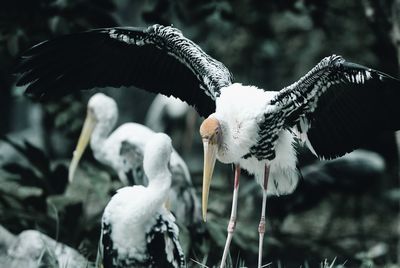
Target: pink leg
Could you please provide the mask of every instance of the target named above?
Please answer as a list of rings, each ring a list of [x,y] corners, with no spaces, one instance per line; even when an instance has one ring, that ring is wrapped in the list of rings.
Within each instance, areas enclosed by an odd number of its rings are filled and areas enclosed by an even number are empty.
[[[262,206],[261,217],[258,229],[259,235],[259,247],[258,264],[258,268],[261,268],[262,264],[262,257],[263,241],[265,230],[265,214],[266,208],[267,190],[269,174],[270,169],[269,168],[268,164],[266,164],[265,167],[264,177],[263,186],[263,193]]]
[[[232,239],[236,224],[237,214],[237,205],[238,193],[239,185],[240,169],[240,165],[238,164],[236,165],[235,166],[235,175],[234,184],[233,199],[231,213],[230,220],[228,224],[227,231],[228,233],[224,250],[221,263],[219,268],[224,268],[230,245]]]

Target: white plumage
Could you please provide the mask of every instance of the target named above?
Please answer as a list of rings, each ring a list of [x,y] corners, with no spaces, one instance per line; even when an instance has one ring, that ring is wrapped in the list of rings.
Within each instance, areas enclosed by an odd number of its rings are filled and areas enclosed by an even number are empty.
[[[324,58],[305,75],[296,82],[274,93],[252,87],[233,83],[233,76],[223,64],[209,56],[196,44],[183,36],[180,30],[168,26],[154,25],[147,28],[136,28],[124,27],[93,30],[44,42],[28,50],[17,71],[23,74],[17,85],[29,84],[25,92],[30,96],[43,97],[50,93],[57,95],[69,91],[88,89],[98,86],[136,86],[151,92],[178,97],[196,108],[200,115],[207,117],[200,129],[204,147],[203,217],[206,217],[208,193],[216,158],[225,163],[232,163],[236,165],[234,196],[231,220],[228,229],[228,238],[221,267],[224,263],[236,219],[237,193],[241,166],[255,175],[263,190],[262,212],[259,229],[260,237],[259,267],[261,267],[262,239],[265,227],[265,207],[267,193],[278,194],[291,192],[297,183],[294,152],[291,146],[295,130],[301,133],[300,138],[308,144],[319,157],[329,159],[339,157],[360,147],[381,132],[400,130],[400,120],[392,116],[400,113],[398,102],[400,97],[399,80],[379,71],[347,61],[340,56],[334,55]],[[90,67],[73,69],[82,59],[93,63]],[[58,52],[63,56],[54,61],[54,51]],[[116,66],[120,72],[116,74],[111,66]],[[86,75],[87,79],[74,80],[75,76],[80,78]]]
[[[163,132],[169,134],[173,139],[173,143],[174,147],[184,154],[191,151],[196,134],[198,118],[196,111],[186,103],[172,96],[168,97],[158,94],[152,102],[146,114],[145,125],[157,132]]]
[[[164,134],[154,134],[149,140],[144,152],[143,168],[145,173],[149,179],[148,187],[140,186],[129,186],[118,190],[105,208],[102,220],[102,231],[101,244],[98,261],[102,259],[105,268],[124,267],[184,267],[185,263],[184,256],[178,240],[179,231],[175,223],[175,218],[163,205],[167,199],[171,184],[171,174],[168,167],[169,159],[172,152],[171,138]]]
[[[147,127],[136,123],[126,123],[122,125],[110,134],[117,121],[118,113],[117,103],[111,98],[101,93],[97,93],[91,97],[88,103],[88,110],[86,122],[91,126],[91,134],[85,132],[85,126],[83,128],[81,136],[85,137],[90,135],[90,144],[94,157],[100,162],[113,168],[117,173],[122,182],[126,185],[138,184],[147,185],[147,178],[143,173],[143,152],[146,145],[156,133]],[[172,175],[172,185],[168,202],[171,206],[171,209],[175,214],[181,223],[188,226],[201,221],[200,209],[199,205],[187,166],[183,160],[174,149],[170,158],[170,164]],[[82,150],[82,145],[78,143],[77,149],[71,164],[70,176],[73,177],[77,161],[79,160]]]
[[[178,119],[184,117],[188,113],[189,109],[191,109],[189,105],[173,97],[167,97],[163,95],[158,94],[154,99],[147,112],[146,117],[146,125],[155,131],[160,132],[165,132],[166,128],[165,123],[163,120],[164,115],[174,119]]]
[[[263,187],[264,173],[264,168],[267,163],[270,167],[270,172],[267,190],[269,194],[279,195],[292,193],[297,184],[299,175],[296,168],[297,158],[296,153],[292,145],[294,141],[293,135],[290,131],[286,130],[281,131],[278,138],[275,143],[276,157],[272,160],[259,160],[254,156],[247,158],[243,158],[248,152],[251,147],[257,144],[258,140],[254,138],[258,136],[260,122],[263,120],[265,111],[273,112],[273,110],[278,108],[269,104],[271,100],[278,92],[266,91],[253,86],[246,86],[236,83],[228,87],[221,89],[221,94],[216,103],[216,112],[210,116],[214,117],[219,121],[222,134],[219,148],[217,152],[217,159],[224,163],[237,163],[255,177],[258,183]],[[238,105],[232,105],[232,103],[238,103]]]

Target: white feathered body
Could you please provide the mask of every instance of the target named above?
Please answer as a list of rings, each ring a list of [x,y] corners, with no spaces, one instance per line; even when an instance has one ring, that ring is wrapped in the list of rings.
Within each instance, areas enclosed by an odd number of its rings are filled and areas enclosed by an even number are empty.
[[[98,261],[101,259],[105,268],[140,267],[169,267],[173,268],[182,267],[185,263],[183,252],[178,240],[179,231],[175,223],[175,218],[164,206],[171,184],[171,175],[168,165],[172,151],[171,139],[165,134],[155,134],[146,146],[144,153],[143,165],[144,171],[149,179],[148,187],[140,186],[129,186],[119,189],[107,205],[104,211],[102,219],[102,227],[101,244]]]
[[[144,125],[133,123],[125,123],[119,127],[108,136],[103,139],[91,138],[91,146],[95,159],[102,163],[110,166],[120,174],[120,172],[126,172],[126,167],[119,157],[120,153],[121,145],[123,141],[128,141],[133,144],[135,144],[143,151],[147,142],[156,133]],[[173,150],[170,161],[171,169],[178,166],[182,168],[185,175],[185,179],[191,183],[190,174],[186,164],[175,150]],[[94,130],[92,137],[96,137],[96,133]]]
[[[170,214],[165,209],[162,204],[165,199],[159,199],[160,192],[149,191],[146,187],[140,186],[130,186],[119,189],[108,204],[104,211],[102,222],[112,225],[111,238],[113,242],[114,249],[118,250],[118,256],[122,259],[134,258],[139,261],[145,262],[149,257],[147,253],[147,246],[146,235],[155,224],[157,216]]]
[[[105,124],[99,122],[92,134],[91,143],[91,147],[95,158],[100,162],[111,167],[117,172],[119,177],[125,185],[129,185],[126,173],[131,172],[142,165],[144,149],[147,143],[156,133],[147,127],[136,123],[126,123],[120,126],[108,136],[109,131],[109,124]],[[178,218],[180,222],[189,225],[195,222],[200,222],[201,218],[200,211],[200,206],[193,188],[190,174],[187,165],[177,152],[173,149],[170,160],[170,167],[172,175],[172,185],[169,194],[169,202],[171,209]],[[120,150],[123,142],[128,142],[135,145],[141,152],[136,161],[130,161],[126,164],[123,157],[120,157]],[[148,181],[144,173],[140,175],[134,183],[147,185]],[[103,135],[106,131],[108,131],[107,135]]]
[[[270,102],[277,92],[263,90],[253,86],[246,86],[236,83],[228,87],[221,89],[221,95],[216,100],[216,111],[214,115],[219,121],[221,125],[222,137],[222,141],[217,156],[218,160],[224,163],[236,163],[253,175],[259,184],[263,186],[264,172],[265,165],[268,164],[270,168],[268,187],[268,194],[278,195],[292,193],[298,182],[298,172],[296,168],[297,159],[295,150],[292,145],[294,141],[293,131],[282,129],[275,144],[276,157],[272,160],[258,160],[254,155],[245,159],[242,157],[249,153],[250,148],[258,142],[259,134],[259,124],[264,118],[264,114],[278,108],[270,104]]]
[[[140,124],[134,123],[125,123],[119,127],[108,136],[106,136],[102,139],[97,138],[95,137],[100,135],[96,133],[97,128],[101,127],[99,123],[92,135],[91,142],[91,148],[96,159],[97,160],[102,163],[108,165],[118,172],[118,176],[122,174],[126,171],[124,165],[119,156],[120,154],[121,145],[123,141],[130,141],[135,144],[143,151],[146,143],[154,134],[154,132],[148,128]]]

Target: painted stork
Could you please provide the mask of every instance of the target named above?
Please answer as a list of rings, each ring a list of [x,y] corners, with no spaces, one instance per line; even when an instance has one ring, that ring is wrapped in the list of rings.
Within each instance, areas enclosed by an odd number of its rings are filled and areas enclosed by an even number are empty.
[[[146,115],[145,124],[149,127],[155,131],[162,132],[166,132],[167,128],[167,122],[164,120],[178,120],[185,117],[188,112],[190,108],[186,103],[181,101],[178,99],[171,97],[167,97],[163,95],[158,94],[154,99],[150,106]]]
[[[113,168],[118,174],[121,181],[126,185],[148,185],[148,180],[143,171],[143,152],[146,145],[156,133],[147,127],[136,123],[126,123],[122,125],[110,134],[117,121],[118,115],[118,108],[116,102],[111,98],[102,93],[97,93],[90,98],[88,102],[87,113],[80,137],[70,165],[69,176],[69,180],[72,181],[80,159],[90,140],[90,146],[93,152],[94,157],[100,162]],[[188,227],[201,221],[200,206],[192,183],[190,174],[187,165],[174,149],[170,159],[170,164],[172,176],[172,186],[169,195],[168,204],[180,223]]]
[[[58,96],[74,91],[108,86],[117,87],[135,86],[148,91],[177,97],[195,107],[201,116],[208,117],[202,124],[200,130],[204,146],[203,208],[203,218],[206,218],[209,187],[216,158],[221,162],[235,164],[234,198],[226,245],[221,263],[223,267],[235,226],[240,169],[245,169],[252,174],[263,189],[262,209],[259,227],[260,246],[259,253],[259,267],[261,266],[262,246],[265,227],[266,194],[287,194],[293,191],[298,181],[298,173],[296,169],[296,154],[292,144],[296,136],[308,145],[319,157],[328,159],[341,156],[361,146],[383,131],[393,131],[400,128],[399,106],[400,94],[400,85],[397,79],[376,70],[347,61],[340,56],[334,55],[324,58],[304,76],[294,83],[278,91],[270,91],[233,82],[231,74],[223,64],[209,56],[196,44],[182,35],[180,30],[168,26],[154,25],[147,28],[137,28],[123,27],[98,29],[76,34],[67,35],[36,45],[25,53],[16,71],[22,74],[17,85],[27,85],[26,94],[33,97],[42,98]]]
[[[179,230],[175,223],[175,218],[163,205],[167,199],[171,184],[171,173],[169,169],[170,156],[173,151],[170,138],[166,134],[158,133],[149,138],[150,142],[146,146],[144,151],[143,168],[149,180],[148,186],[129,186],[119,189],[105,208],[102,219],[102,228],[97,263],[102,262],[105,268],[128,267],[158,267],[166,267],[170,268],[185,267],[185,258],[178,240]]]
[[[196,111],[192,107],[176,98],[172,97],[168,97],[158,94],[154,99],[149,108],[146,115],[145,124],[156,132],[164,132],[174,137],[178,136],[178,144],[173,145],[179,145],[178,149],[185,154],[186,153],[190,152],[195,134],[195,128],[198,118]]]

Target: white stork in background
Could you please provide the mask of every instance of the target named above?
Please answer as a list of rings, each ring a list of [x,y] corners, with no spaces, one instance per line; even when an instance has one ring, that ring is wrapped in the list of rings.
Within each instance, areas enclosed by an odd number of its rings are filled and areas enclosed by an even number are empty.
[[[145,124],[153,130],[157,132],[163,132],[178,140],[173,142],[178,149],[185,154],[191,150],[192,145],[195,134],[195,129],[198,118],[196,111],[186,103],[174,97],[169,97],[159,94],[154,99],[151,104],[146,115]]]
[[[104,268],[140,267],[147,268],[169,268],[186,267],[184,254],[178,240],[179,230],[175,223],[175,218],[163,205],[167,199],[171,184],[171,173],[169,169],[170,156],[173,151],[170,138],[166,134],[158,133],[150,137],[144,151],[143,168],[149,180],[148,186],[129,186],[119,189],[107,205],[103,213],[101,234],[97,264],[103,263]]]
[[[135,86],[152,92],[175,96],[195,107],[199,114],[207,118],[199,129],[204,145],[203,217],[206,218],[207,205],[209,188],[216,159],[224,163],[232,163],[236,166],[232,212],[228,230],[228,236],[221,264],[223,268],[236,222],[237,194],[241,167],[254,175],[263,192],[261,218],[259,226],[260,242],[258,267],[261,267],[262,244],[265,227],[266,194],[278,195],[291,193],[295,189],[299,177],[296,168],[296,154],[292,144],[297,134],[320,158],[333,158],[341,156],[361,146],[381,132],[400,129],[400,84],[398,80],[381,72],[347,61],[340,56],[334,55],[324,58],[302,78],[279,91],[270,91],[233,82],[231,74],[223,64],[209,56],[196,44],[182,35],[180,30],[168,26],[154,25],[147,28],[120,27],[91,30],[86,32],[62,36],[36,45],[24,54],[17,71],[22,74],[17,85],[28,85],[26,95],[43,99],[58,96],[79,90],[110,86],[115,87]]]
[[[88,102],[87,113],[83,128],[75,151],[71,163],[69,173],[69,180],[72,181],[80,159],[90,140],[90,146],[96,159],[100,162],[113,168],[118,174],[121,181],[126,185],[147,185],[148,181],[143,171],[143,152],[146,145],[156,133],[147,127],[136,123],[125,123],[112,132],[118,117],[118,108],[116,102],[111,98],[102,93],[97,93],[90,98]],[[183,160],[174,149],[170,159],[170,164],[172,175],[172,185],[167,204],[168,204],[180,223],[188,227],[195,225],[201,221],[200,206],[192,183],[190,174],[187,166]]]

